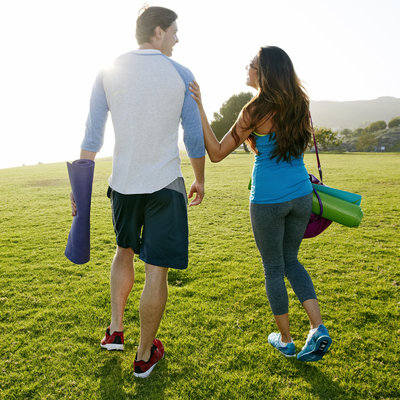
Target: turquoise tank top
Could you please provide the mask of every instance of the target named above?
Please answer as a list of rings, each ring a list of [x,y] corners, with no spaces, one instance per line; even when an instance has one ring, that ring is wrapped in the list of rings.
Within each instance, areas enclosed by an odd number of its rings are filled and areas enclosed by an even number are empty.
[[[254,134],[256,139],[256,146],[259,152],[255,157],[255,161],[252,174],[252,180],[250,196],[250,202],[258,204],[269,204],[285,202],[304,196],[312,192],[312,186],[302,157],[294,159],[288,162],[282,160],[277,163],[276,158],[270,158],[276,144],[275,133],[264,135]]]

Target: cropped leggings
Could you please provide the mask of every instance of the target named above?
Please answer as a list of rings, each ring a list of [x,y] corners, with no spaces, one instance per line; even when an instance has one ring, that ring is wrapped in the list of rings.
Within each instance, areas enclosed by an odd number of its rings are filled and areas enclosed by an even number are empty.
[[[271,309],[274,315],[280,315],[288,313],[288,296],[283,276],[287,277],[296,295],[301,303],[310,299],[316,299],[316,295],[312,281],[308,273],[298,260],[298,251],[311,213],[312,203],[312,194],[304,196],[287,202],[272,204],[258,204],[250,203],[250,213],[253,232],[258,249],[261,255],[264,269],[266,290]]]

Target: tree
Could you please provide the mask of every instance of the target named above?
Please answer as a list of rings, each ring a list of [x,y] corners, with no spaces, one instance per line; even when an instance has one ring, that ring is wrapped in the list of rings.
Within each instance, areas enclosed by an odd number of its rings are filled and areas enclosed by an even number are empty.
[[[338,136],[337,132],[335,132],[328,128],[322,127],[316,127],[315,130],[315,134],[317,145],[317,147],[321,150],[325,151],[330,149],[334,147],[338,147],[342,144],[342,140],[338,138]]]
[[[363,134],[364,133],[364,129],[362,128],[358,128],[354,130],[353,134],[356,138],[357,137]]]
[[[378,143],[378,139],[373,133],[366,131],[360,135],[356,143],[356,150],[359,151],[366,151],[364,152],[374,151]]]
[[[248,103],[253,96],[251,92],[241,92],[240,94],[234,95],[229,98],[226,102],[224,102],[219,111],[219,113],[214,113],[214,118],[210,124],[218,140],[221,140],[223,137],[229,130],[236,121],[241,110],[246,103]],[[244,145],[245,150],[248,151],[247,147]]]
[[[340,135],[346,137],[350,137],[353,133],[354,132],[350,129],[346,128],[340,131]]]
[[[390,120],[388,124],[388,128],[392,128],[400,126],[400,115],[399,117],[395,117]]]
[[[385,121],[382,120],[371,123],[367,128],[366,126],[365,131],[371,133],[376,132],[380,130],[386,129],[387,125]]]

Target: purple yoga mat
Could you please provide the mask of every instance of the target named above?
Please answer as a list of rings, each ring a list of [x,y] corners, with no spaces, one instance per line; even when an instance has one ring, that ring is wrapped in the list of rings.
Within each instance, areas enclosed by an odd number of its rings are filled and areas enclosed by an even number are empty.
[[[77,208],[77,213],[72,222],[65,251],[65,256],[72,262],[76,264],[82,264],[87,263],[90,259],[90,214],[92,187],[95,163],[91,160],[84,159],[80,159],[73,162],[72,164],[67,162],[68,173],[72,190],[75,200]]]

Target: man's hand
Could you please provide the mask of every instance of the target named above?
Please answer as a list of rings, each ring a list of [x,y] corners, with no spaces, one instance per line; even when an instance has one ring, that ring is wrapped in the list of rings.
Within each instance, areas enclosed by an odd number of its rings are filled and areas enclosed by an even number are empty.
[[[80,155],[80,159],[86,159],[93,160],[94,162],[97,153],[81,149]],[[72,216],[76,216],[77,214],[77,209],[75,200],[72,192],[71,191],[70,196],[72,212]]]
[[[194,206],[198,205],[202,202],[204,195],[204,183],[200,184],[195,180],[191,186],[190,191],[188,196],[190,200],[194,194],[195,193],[197,193],[195,197],[189,205],[190,206]]]
[[[76,216],[77,212],[77,209],[74,197],[72,192],[71,191],[70,196],[72,212],[72,216]]]

